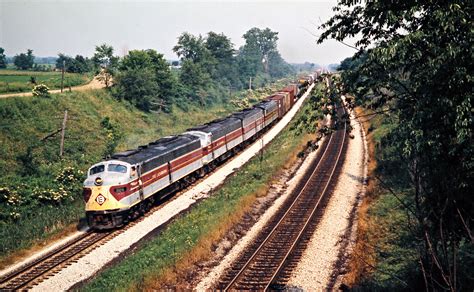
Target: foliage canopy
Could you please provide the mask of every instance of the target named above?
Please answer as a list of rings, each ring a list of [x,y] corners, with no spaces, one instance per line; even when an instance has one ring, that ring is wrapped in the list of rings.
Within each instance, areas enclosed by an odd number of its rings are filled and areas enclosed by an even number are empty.
[[[394,155],[399,155],[404,163],[400,170],[406,173],[411,190],[411,202],[405,207],[416,223],[413,232],[417,241],[416,246],[420,259],[420,285],[433,290],[439,289],[460,290],[473,286],[472,277],[458,271],[469,265],[469,257],[457,255],[473,247],[472,229],[474,204],[472,197],[473,166],[472,115],[472,44],[473,34],[471,18],[473,9],[471,1],[371,1],[363,2],[343,0],[333,9],[337,14],[321,26],[325,30],[318,42],[331,38],[344,42],[347,38],[358,37],[355,47],[358,51],[354,59],[342,63],[346,69],[342,76],[345,83],[346,91],[353,93],[367,105],[392,117],[398,123],[390,133],[387,143],[397,150]],[[384,171],[401,171],[394,169],[385,169]]]

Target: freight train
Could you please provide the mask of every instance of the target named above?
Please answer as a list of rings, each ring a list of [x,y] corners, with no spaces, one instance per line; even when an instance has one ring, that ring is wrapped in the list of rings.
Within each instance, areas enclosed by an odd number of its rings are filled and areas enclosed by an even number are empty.
[[[105,160],[98,163],[89,168],[83,189],[86,215],[89,226],[94,229],[109,229],[119,227],[147,212],[158,200],[186,187],[214,169],[221,163],[252,142],[262,133],[289,111],[302,91],[315,80],[315,74],[307,76],[304,84],[291,84],[280,91],[269,96],[263,101],[250,108],[235,113],[225,118],[212,121],[206,124],[194,127],[179,135],[164,137],[138,148],[114,154]]]

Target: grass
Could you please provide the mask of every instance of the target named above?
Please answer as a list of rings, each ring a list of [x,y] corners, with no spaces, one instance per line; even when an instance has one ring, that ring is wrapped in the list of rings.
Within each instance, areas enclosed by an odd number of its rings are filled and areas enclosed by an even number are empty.
[[[39,199],[36,190],[56,190],[63,185],[57,182],[57,176],[68,168],[83,172],[91,165],[101,160],[109,139],[101,121],[107,117],[121,135],[116,151],[134,148],[167,135],[179,133],[188,128],[228,114],[237,110],[233,104],[217,104],[205,109],[191,104],[186,112],[176,107],[172,113],[145,113],[125,102],[116,101],[106,90],[93,90],[85,92],[69,92],[61,94],[52,94],[51,98],[18,97],[0,100],[0,169],[9,170],[0,173],[0,266],[9,262],[22,250],[40,244],[56,236],[78,222],[84,211],[81,190],[83,175],[77,175],[75,181],[67,182],[68,196],[58,201],[46,201]],[[61,126],[63,114],[67,108],[69,117],[66,126],[64,157],[59,157],[60,134],[44,140],[48,134],[55,133]],[[13,204],[7,201],[13,197]],[[31,173],[24,172],[31,169]]]
[[[80,289],[87,291],[120,290],[118,291],[153,289],[162,289],[168,287],[179,289],[184,287],[177,287],[172,285],[184,282],[185,272],[196,262],[209,257],[212,253],[212,245],[220,239],[231,228],[240,221],[242,217],[251,207],[258,197],[265,194],[276,174],[296,159],[296,155],[302,150],[308,139],[308,134],[300,132],[296,134],[296,127],[290,125],[272,141],[265,151],[263,157],[263,163],[256,156],[226,182],[218,191],[209,198],[197,204],[186,214],[176,219],[164,230],[132,255],[124,259],[118,264],[100,274],[89,283]],[[292,121],[293,125],[298,117]]]
[[[367,137],[369,161],[368,168],[368,177],[371,178],[368,183],[365,196],[358,211],[357,236],[350,263],[349,273],[344,277],[344,283],[350,287],[363,290],[397,290],[409,287],[410,279],[414,274],[414,266],[417,262],[416,251],[411,245],[412,239],[406,224],[406,213],[401,206],[398,200],[373,177],[380,176],[385,180],[391,180],[388,176],[384,174],[383,169],[386,163],[385,159],[391,148],[387,146],[382,147],[382,142],[393,126],[389,119],[380,115],[376,115],[369,119],[363,118],[363,127]],[[401,184],[395,184],[392,189],[400,195],[401,200],[407,200],[407,192]],[[369,115],[372,111],[356,108],[357,115]]]
[[[37,84],[43,83],[51,89],[58,89],[61,85],[61,72],[43,72],[29,71],[6,69],[0,69],[0,94],[31,91],[34,86],[31,82],[31,78],[34,77]],[[90,77],[86,74],[69,73],[65,73],[64,82],[65,87],[81,85],[90,81]]]

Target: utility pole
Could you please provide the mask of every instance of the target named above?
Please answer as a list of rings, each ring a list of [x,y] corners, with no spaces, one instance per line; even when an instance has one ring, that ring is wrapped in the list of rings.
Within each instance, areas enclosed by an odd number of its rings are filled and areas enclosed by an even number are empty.
[[[252,77],[250,77],[249,82],[249,90],[252,90]]]
[[[60,157],[64,156],[63,155],[64,149],[64,142],[65,134],[66,124],[68,116],[68,112],[69,111],[65,110],[64,115],[64,117],[61,130],[61,134],[60,151]]]
[[[64,78],[65,66],[65,60],[63,60],[62,72],[61,87],[61,94],[63,91]]]

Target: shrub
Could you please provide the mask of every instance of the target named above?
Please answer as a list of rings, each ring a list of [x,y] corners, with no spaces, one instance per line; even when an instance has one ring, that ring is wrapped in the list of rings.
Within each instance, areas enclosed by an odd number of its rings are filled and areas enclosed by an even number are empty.
[[[33,95],[33,96],[42,97],[46,97],[44,98],[50,97],[49,88],[44,84],[39,84],[34,87],[32,91]]]

